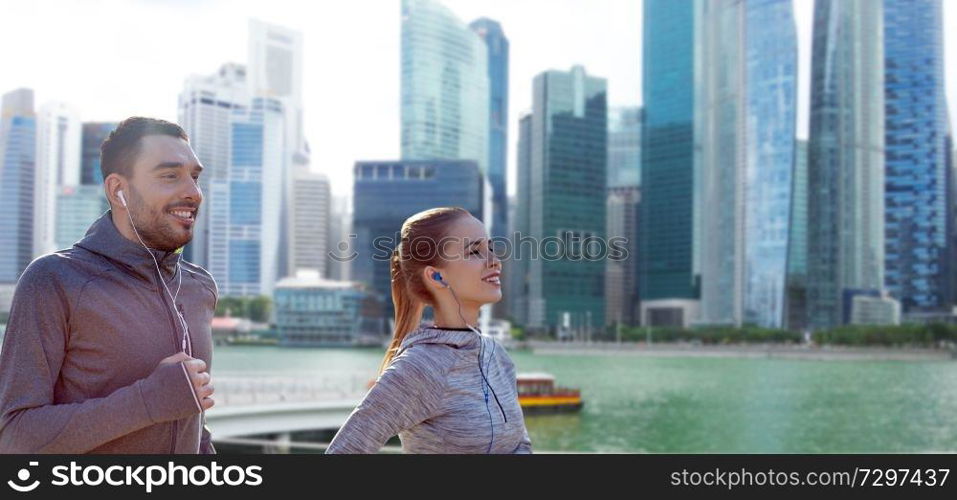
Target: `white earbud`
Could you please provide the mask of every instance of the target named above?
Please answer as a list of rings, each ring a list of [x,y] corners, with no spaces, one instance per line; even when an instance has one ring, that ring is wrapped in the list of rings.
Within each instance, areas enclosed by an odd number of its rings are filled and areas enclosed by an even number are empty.
[[[122,190],[118,190],[117,193],[118,196],[124,207],[127,207],[127,203],[124,197]]]

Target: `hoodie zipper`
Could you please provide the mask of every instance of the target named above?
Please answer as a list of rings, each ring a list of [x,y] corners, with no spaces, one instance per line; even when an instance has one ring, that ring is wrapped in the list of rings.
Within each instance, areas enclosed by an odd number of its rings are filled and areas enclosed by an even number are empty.
[[[166,304],[165,300],[166,298],[163,293],[163,283],[158,281],[158,293],[167,315],[173,335],[172,338],[173,342],[174,352],[179,352],[177,349],[177,342],[175,320],[170,312],[169,308]],[[175,454],[176,437],[178,430],[178,420],[174,420],[172,423],[172,430],[170,438],[170,454]],[[162,274],[158,274],[158,279],[163,280]]]
[[[480,373],[483,378],[483,383],[488,386],[500,411],[505,424],[508,422],[505,412],[489,380],[490,374],[485,372],[483,366],[483,353],[480,352],[479,361],[479,365]],[[494,355],[494,351],[489,356],[489,364]],[[485,396],[487,405],[488,401],[487,395],[486,394]],[[484,339],[483,342],[483,348],[484,346]],[[494,343],[492,348],[494,349]]]

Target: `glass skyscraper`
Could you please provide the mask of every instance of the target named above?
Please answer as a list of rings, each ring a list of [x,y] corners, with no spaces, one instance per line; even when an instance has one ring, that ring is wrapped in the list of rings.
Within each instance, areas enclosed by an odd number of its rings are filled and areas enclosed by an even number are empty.
[[[527,327],[537,329],[555,330],[560,335],[567,331],[585,332],[601,328],[604,324],[604,261],[588,257],[594,249],[588,242],[596,238],[603,238],[606,230],[607,134],[607,84],[605,79],[586,75],[584,67],[576,66],[569,71],[547,71],[536,76],[533,85],[533,107],[530,142],[530,167],[528,175],[528,191],[518,193],[519,198],[528,198],[528,234],[538,242],[543,253],[536,258],[524,252],[520,258],[528,259],[529,307]]]
[[[281,101],[273,99],[253,98],[249,108],[235,108],[230,123],[230,162],[225,176],[209,180],[210,188],[204,205],[209,212],[210,228],[209,271],[216,278],[222,296],[243,296],[270,295],[279,278],[280,228],[280,199],[282,195],[281,173],[287,162],[284,146],[285,117]]]
[[[688,325],[696,315],[699,291],[694,260],[696,248],[694,203],[695,193],[695,57],[697,19],[697,2],[665,0],[645,0],[643,4],[643,91],[644,115],[641,174],[642,178],[640,278],[643,324]]]
[[[487,18],[482,18],[472,22],[470,26],[484,41],[487,49],[488,63],[489,102],[488,115],[489,122],[488,141],[488,169],[487,176],[492,187],[492,237],[503,237],[507,235],[507,169],[509,58],[509,42],[498,22]]]
[[[799,140],[797,144],[792,182],[792,198],[790,220],[789,224],[787,277],[786,328],[797,331],[805,329],[807,322],[806,295],[807,263],[807,196],[807,141]]]
[[[795,162],[798,61],[797,33],[791,0],[748,0],[745,13],[746,23],[745,69],[747,78],[745,97],[747,108],[745,128],[748,135],[745,177],[745,200],[747,207],[745,227],[745,257],[744,322],[767,327],[783,327],[790,211],[792,200],[792,174]]]
[[[788,0],[716,0],[703,3],[702,75],[701,148],[702,204],[699,208],[701,215],[701,322],[733,325],[752,324],[767,327],[780,327],[783,323],[791,191],[791,176],[795,155],[797,39],[791,4]]]
[[[808,316],[810,328],[826,328],[848,322],[852,313],[850,309],[853,295],[879,292],[884,286],[884,144],[885,135],[883,21],[882,3],[869,0],[816,0],[814,14],[811,79],[810,128],[808,151]]]
[[[431,0],[402,0],[401,60],[401,155],[403,159],[415,160],[432,159],[456,159],[476,161],[482,173],[487,175],[489,164],[489,97],[488,56],[485,42],[467,25],[454,16],[447,8]]]
[[[610,109],[608,116],[606,234],[609,239],[615,237],[625,238],[624,244],[629,256],[621,260],[607,259],[605,271],[605,317],[606,324],[636,325],[640,314],[638,296],[638,270],[639,216],[641,194],[640,187],[642,111],[640,107],[619,107]]]
[[[747,55],[745,51],[747,23],[743,15],[744,3],[730,0],[703,1],[700,25],[700,63],[697,74],[701,99],[696,104],[697,132],[696,143],[700,148],[698,170],[701,196],[695,202],[700,218],[700,256],[701,302],[700,319],[703,323],[740,325],[743,314],[745,271],[745,227],[747,211],[745,196],[746,145],[749,139],[745,116],[749,113],[746,97],[748,79],[744,68]]]
[[[32,260],[34,221],[33,211],[36,144],[36,121],[33,90],[27,89],[17,89],[3,95],[0,107],[0,210],[4,215],[0,220],[0,283],[15,283],[22,272]]]
[[[531,188],[531,177],[532,113],[525,112],[519,118],[517,130],[516,172],[517,194],[515,198],[515,206],[510,219],[510,232],[516,240],[530,233],[530,205],[528,195]],[[509,293],[505,294],[505,299],[508,303],[508,315],[521,326],[528,323],[529,303],[529,259],[514,259],[514,252],[511,258],[503,261],[503,269],[510,284]],[[517,242],[513,242],[517,248]]]
[[[948,193],[947,197],[948,225],[948,256],[944,270],[946,274],[946,304],[957,305],[957,170],[957,154],[954,150],[954,143],[953,132],[948,118],[948,132],[946,138],[946,159],[947,185]]]
[[[885,182],[885,284],[892,297],[900,300],[904,313],[938,312],[946,306],[947,210],[947,114],[944,85],[943,34],[943,8],[940,0],[884,0],[884,71],[886,175]]]

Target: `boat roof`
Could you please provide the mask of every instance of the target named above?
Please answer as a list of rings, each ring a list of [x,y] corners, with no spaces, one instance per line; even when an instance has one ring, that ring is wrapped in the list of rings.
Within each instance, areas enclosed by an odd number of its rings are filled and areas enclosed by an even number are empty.
[[[531,372],[529,373],[520,373],[516,375],[517,380],[545,380],[554,381],[555,377],[549,373],[541,372]]]

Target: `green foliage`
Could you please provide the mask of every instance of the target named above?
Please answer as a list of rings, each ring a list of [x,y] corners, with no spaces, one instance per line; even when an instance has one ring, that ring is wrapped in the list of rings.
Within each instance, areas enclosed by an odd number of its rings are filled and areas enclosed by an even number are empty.
[[[621,332],[622,341],[646,341],[650,335],[651,342],[699,342],[703,344],[760,343],[798,343],[802,341],[802,333],[787,330],[763,328],[751,326],[746,326],[738,328],[734,327],[718,326],[714,327],[701,327],[690,329],[674,327],[622,327]]]
[[[816,343],[823,344],[900,346],[935,346],[943,342],[957,342],[957,325],[938,323],[926,324],[885,325],[849,325],[816,332],[811,336]]]
[[[510,331],[511,338],[517,341],[522,341],[526,340],[526,336],[524,328],[513,326]]]
[[[938,323],[933,324],[875,325],[849,325],[815,332],[810,336],[813,342],[821,344],[859,346],[936,347],[944,343],[957,343],[957,325]],[[703,344],[757,343],[803,343],[803,333],[781,329],[762,328],[754,326],[733,327],[723,326],[704,326],[689,329],[674,327],[621,327],[621,337],[622,341],[646,341],[650,335],[651,342],[697,342]]]

